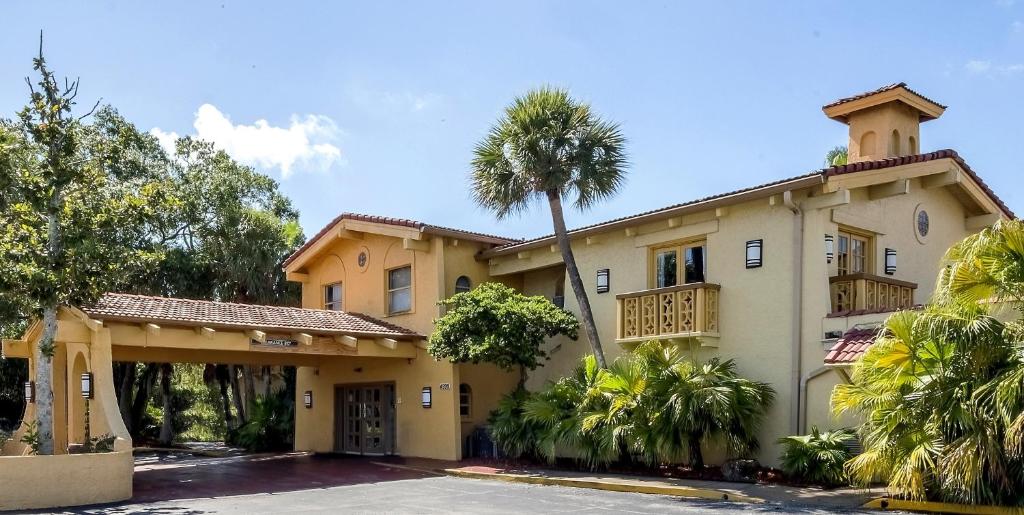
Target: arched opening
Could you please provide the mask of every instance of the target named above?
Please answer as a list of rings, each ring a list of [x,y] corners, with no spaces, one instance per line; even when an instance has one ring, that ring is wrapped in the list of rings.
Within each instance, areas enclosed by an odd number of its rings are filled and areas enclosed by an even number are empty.
[[[455,284],[455,293],[462,293],[467,292],[471,290],[471,279],[464,275],[457,278]]]
[[[472,414],[472,390],[470,386],[464,382],[459,385],[459,413],[462,418],[469,418]]]
[[[910,135],[909,140],[909,148],[908,150],[911,155],[915,155],[919,153],[916,137]]]
[[[901,155],[900,148],[900,135],[898,131],[894,129],[891,134],[889,148],[889,154],[892,156],[897,156]]]
[[[67,395],[69,407],[67,415],[68,419],[68,444],[83,444],[87,442],[89,437],[88,430],[88,412],[87,401],[82,394],[82,375],[89,372],[84,353],[78,352],[75,357],[67,383]]]
[[[875,154],[876,142],[876,134],[872,131],[868,131],[861,136],[859,148],[859,152],[860,156],[870,156]]]

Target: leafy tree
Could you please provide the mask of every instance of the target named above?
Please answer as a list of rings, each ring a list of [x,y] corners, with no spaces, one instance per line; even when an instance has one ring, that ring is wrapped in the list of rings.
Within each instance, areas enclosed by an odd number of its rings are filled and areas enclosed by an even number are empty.
[[[947,253],[939,278],[933,303],[924,311],[896,313],[889,317],[880,336],[853,368],[852,384],[837,386],[832,395],[833,409],[839,413],[850,411],[860,414],[865,420],[858,429],[864,443],[864,452],[846,464],[852,479],[862,484],[882,478],[894,494],[916,499],[936,498],[955,502],[1024,505],[1024,354],[1020,344],[1024,339],[1022,322],[1024,282],[1024,222],[1005,220],[953,246]]]
[[[615,194],[624,180],[627,163],[624,147],[625,140],[617,125],[602,120],[592,112],[590,106],[572,99],[566,90],[542,87],[515,99],[486,137],[476,146],[472,163],[473,194],[478,204],[494,212],[499,219],[525,211],[536,199],[546,199],[551,213],[555,234],[567,271],[567,276],[578,302],[586,333],[596,359],[602,369],[607,366],[588,297],[574,257],[564,219],[562,201],[566,196],[575,196],[573,204],[577,209],[584,210]]]
[[[848,150],[846,146],[836,146],[827,152],[824,161],[826,167],[845,165],[848,161]]]
[[[17,312],[42,318],[43,332],[35,353],[37,400],[36,411],[41,454],[53,454],[53,396],[51,379],[58,306],[91,304],[115,281],[151,264],[158,255],[139,248],[141,229],[159,203],[160,185],[109,164],[102,147],[95,146],[96,133],[81,121],[93,111],[77,117],[72,114],[79,83],[66,81],[62,87],[45,61],[40,44],[40,55],[33,60],[33,69],[39,73],[38,83],[30,84],[30,103],[13,119],[0,120],[0,205],[4,208],[0,225],[0,305],[7,314]]]
[[[778,442],[783,445],[782,467],[787,475],[814,484],[829,486],[841,485],[847,481],[844,465],[852,456],[846,443],[854,439],[854,433],[847,429],[821,432],[817,427],[813,427],[809,435],[795,435],[782,438]]]
[[[540,347],[546,338],[562,335],[577,339],[578,321],[572,314],[554,305],[546,298],[539,296],[528,297],[505,285],[491,282],[482,284],[470,291],[457,294],[440,302],[446,313],[435,322],[435,329],[429,339],[428,352],[437,359],[448,359],[456,363],[492,363],[506,370],[520,368],[520,388],[526,380],[526,370],[536,369],[547,355]]]

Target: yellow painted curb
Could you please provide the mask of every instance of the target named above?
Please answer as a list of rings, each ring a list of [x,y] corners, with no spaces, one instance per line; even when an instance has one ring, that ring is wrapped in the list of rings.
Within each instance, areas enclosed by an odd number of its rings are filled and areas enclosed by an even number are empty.
[[[580,479],[561,477],[551,477],[532,475],[500,473],[495,474],[474,472],[457,469],[445,469],[448,474],[461,477],[553,486],[561,486],[623,492],[666,495],[684,497],[752,503],[764,503],[763,499],[718,490],[662,484],[645,484],[639,481],[627,480],[614,482],[591,479]]]
[[[970,515],[1019,515],[1024,514],[1024,508],[1005,507],[982,505],[971,505],[937,502],[918,501],[884,498],[876,498],[866,503],[861,507],[872,509],[916,511],[938,513],[946,513]]]

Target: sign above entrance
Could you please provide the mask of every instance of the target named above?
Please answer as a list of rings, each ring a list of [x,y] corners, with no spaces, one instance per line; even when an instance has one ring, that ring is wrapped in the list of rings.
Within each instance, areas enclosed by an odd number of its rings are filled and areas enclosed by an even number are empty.
[[[260,345],[282,347],[294,347],[298,345],[297,340],[290,339],[284,338],[276,338],[266,337],[265,343],[255,339],[250,340],[251,345]]]

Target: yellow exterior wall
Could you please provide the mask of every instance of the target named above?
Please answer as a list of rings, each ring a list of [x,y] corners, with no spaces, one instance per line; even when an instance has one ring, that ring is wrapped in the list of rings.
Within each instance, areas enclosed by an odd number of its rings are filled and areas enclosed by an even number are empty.
[[[494,410],[502,397],[515,389],[518,383],[518,372],[506,372],[493,365],[487,364],[458,364],[460,382],[469,385],[471,389],[471,408],[469,417],[460,417],[461,432],[463,441],[469,436],[475,428],[486,425],[490,412]],[[455,400],[458,404],[458,394]]]
[[[114,502],[129,499],[132,495],[133,454],[129,449],[112,453],[41,456],[0,456],[0,511],[49,508]]]
[[[451,460],[461,459],[460,431],[457,407],[457,387],[459,380],[457,369],[447,362],[436,362],[420,348],[419,355],[413,360],[380,358],[335,358],[324,360],[319,367],[299,367],[297,374],[297,385],[295,449],[327,453],[334,452],[335,385],[377,383],[394,383],[396,395],[396,453],[401,455]],[[421,389],[429,385],[432,390],[432,408],[421,407]],[[308,390],[313,392],[313,409],[305,409],[302,403],[302,394]],[[440,390],[442,382],[452,385],[451,390]]]

